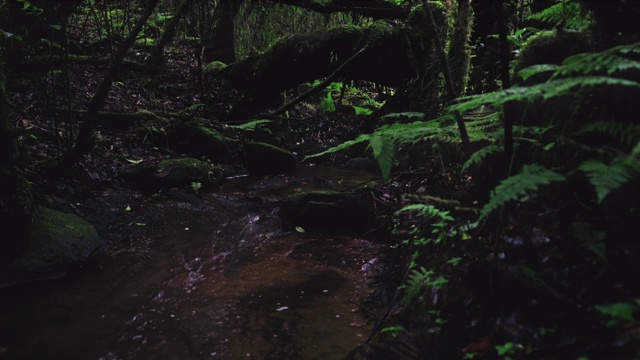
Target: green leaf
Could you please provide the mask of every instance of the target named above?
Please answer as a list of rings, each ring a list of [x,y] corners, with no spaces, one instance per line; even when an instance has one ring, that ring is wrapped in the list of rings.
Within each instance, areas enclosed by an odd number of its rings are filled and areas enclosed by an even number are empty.
[[[558,71],[559,65],[549,64],[537,64],[539,65],[534,65],[523,69],[518,72],[518,74],[524,82],[529,78],[536,75],[547,72],[553,72]]]
[[[302,227],[298,226],[296,226],[295,229],[298,233],[305,233],[305,231]]]
[[[266,124],[274,123],[274,121],[265,119],[256,119],[258,120],[253,120],[246,123],[241,124],[237,125],[225,125],[228,127],[234,129],[242,130],[247,131],[251,131],[264,130],[270,133],[269,129],[268,129],[262,126]]]
[[[352,106],[355,111],[355,114],[358,115],[363,115],[367,116],[373,114],[373,110],[372,110],[368,108],[357,106]]]
[[[391,171],[395,157],[395,148],[393,145],[391,140],[383,134],[373,133],[369,139],[370,145],[373,151],[375,157],[379,165],[382,174],[384,179],[387,180],[389,179]]]
[[[586,173],[589,180],[594,187],[597,193],[598,203],[602,202],[610,192],[619,188],[624,184],[633,178],[633,174],[623,163],[617,162],[608,165],[599,161],[587,161],[580,165],[579,169]]]
[[[492,212],[502,206],[511,201],[518,200],[522,198],[529,193],[537,190],[541,186],[550,184],[554,182],[564,181],[566,178],[562,175],[554,171],[545,168],[536,164],[525,165],[520,173],[504,180],[491,192],[491,196],[489,201],[481,210],[479,218],[482,219],[486,217]]]
[[[594,307],[602,314],[606,315],[611,317],[613,319],[606,325],[614,325],[621,321],[627,321],[631,322],[636,320],[633,315],[639,309],[636,304],[621,302],[609,305],[599,305]]]

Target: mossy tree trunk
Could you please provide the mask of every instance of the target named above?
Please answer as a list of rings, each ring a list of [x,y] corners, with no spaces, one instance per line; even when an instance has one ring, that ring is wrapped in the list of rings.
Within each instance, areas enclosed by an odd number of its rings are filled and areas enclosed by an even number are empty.
[[[208,63],[214,61],[220,61],[224,63],[231,63],[236,61],[235,48],[235,36],[234,31],[235,19],[242,2],[241,0],[219,0],[217,7],[216,7],[213,19],[213,26],[209,37],[203,45],[202,61]]]
[[[471,52],[470,41],[473,24],[473,10],[469,0],[459,0],[457,9],[455,27],[452,33],[448,55],[448,61],[451,67],[451,74],[453,83],[459,95],[465,95],[469,77]]]
[[[163,29],[163,33],[151,52],[147,61],[148,64],[154,67],[160,67],[164,65],[164,48],[172,41],[176,34],[181,21],[193,4],[195,0],[183,0],[179,7],[176,10],[173,16]]]

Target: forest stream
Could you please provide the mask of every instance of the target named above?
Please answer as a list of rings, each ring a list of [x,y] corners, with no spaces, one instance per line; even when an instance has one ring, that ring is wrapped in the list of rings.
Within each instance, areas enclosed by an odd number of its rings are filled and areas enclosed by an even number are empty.
[[[243,177],[227,180],[218,192],[203,194],[171,193],[138,201],[120,222],[110,229],[108,250],[70,274],[59,279],[0,289],[0,359],[344,359],[366,339],[377,320],[361,306],[373,289],[375,276],[380,270],[381,245],[367,239],[365,234],[318,234],[302,229],[283,229],[278,212],[277,201],[287,194],[320,189],[345,190],[367,183],[376,176],[368,173],[338,169],[309,167],[299,169],[295,176]]]

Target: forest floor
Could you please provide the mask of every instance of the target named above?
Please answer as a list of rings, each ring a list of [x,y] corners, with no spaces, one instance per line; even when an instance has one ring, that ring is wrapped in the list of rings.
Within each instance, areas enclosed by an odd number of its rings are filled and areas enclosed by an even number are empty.
[[[555,252],[562,248],[552,234],[532,223],[521,223],[509,220],[500,246],[463,243],[459,246],[437,245],[426,258],[433,274],[445,275],[453,285],[447,292],[438,292],[434,278],[426,278],[433,285],[405,308],[410,311],[398,314],[397,320],[414,339],[406,340],[389,338],[389,343],[404,341],[404,347],[420,349],[440,347],[450,349],[439,354],[486,358],[589,359],[602,358],[617,359],[630,358],[638,343],[636,338],[637,326],[611,329],[594,315],[593,307],[587,308],[569,301],[530,273],[523,276],[520,264],[529,260],[531,246],[537,251],[541,263],[549,261],[549,268],[538,270],[562,278],[564,259]],[[122,222],[123,210],[131,200],[140,202],[145,195],[131,189],[119,176],[123,170],[138,162],[182,156],[147,140],[146,134],[133,124],[103,124],[99,125],[95,134],[96,143],[91,152],[62,177],[38,180],[38,201],[54,208],[75,213],[89,219],[113,247],[108,250],[115,254],[121,251],[122,238],[109,238],[109,234],[120,234],[127,224]],[[24,165],[55,157],[71,145],[70,136],[77,129],[81,117],[68,109],[84,110],[102,79],[102,67],[78,64],[68,72],[56,71],[8,74],[11,93],[11,119],[23,130],[19,158]],[[179,52],[168,52],[166,72],[152,78],[136,70],[125,70],[115,82],[103,108],[104,112],[129,113],[145,110],[167,118],[195,105],[202,104],[196,111],[214,127],[235,136],[239,134],[223,125],[247,119],[236,117],[242,110],[241,95],[208,75],[201,76],[194,53],[186,49]],[[287,129],[270,134],[272,140],[295,153],[299,159],[352,139],[374,127],[370,117],[356,115],[351,111],[322,111],[322,96],[291,109]],[[454,199],[469,191],[472,178],[459,175],[459,165],[444,169],[435,161],[418,157],[408,157],[409,166],[399,171],[377,188],[382,226],[392,239],[393,212],[414,200],[432,197]],[[601,299],[614,296],[626,286],[613,278],[594,278],[594,284],[584,291]],[[363,147],[314,160],[340,166],[353,157],[372,157]],[[391,290],[405,280],[406,253],[398,253],[387,285]],[[232,161],[221,165],[224,176],[231,177],[244,174],[242,167]],[[429,228],[430,223],[415,218],[406,220],[407,228]],[[458,224],[468,221],[464,212],[456,212],[457,203],[452,211]],[[371,99],[380,95],[373,87],[366,90]],[[144,48],[133,51],[140,61],[144,56]],[[567,283],[567,291],[580,291],[574,285]],[[180,193],[192,193],[191,189],[172,189]],[[439,307],[438,313],[428,311],[428,306]],[[504,260],[506,247],[510,257]],[[599,294],[607,291],[611,296]]]

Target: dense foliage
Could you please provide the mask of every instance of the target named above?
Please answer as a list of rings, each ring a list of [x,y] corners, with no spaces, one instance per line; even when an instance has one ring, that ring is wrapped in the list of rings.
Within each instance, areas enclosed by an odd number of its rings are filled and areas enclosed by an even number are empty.
[[[397,311],[384,322],[378,343],[366,352],[370,358],[383,358],[402,346],[411,347],[418,358],[557,359],[632,359],[640,357],[637,316],[640,307],[640,249],[634,235],[640,216],[640,125],[637,120],[640,107],[640,38],[632,29],[640,8],[636,1],[613,1],[605,5],[595,1],[375,1],[364,5],[359,1],[113,1],[3,1],[1,5],[0,66],[6,67],[7,83],[0,83],[0,141],[18,141],[23,153],[34,154],[42,141],[28,131],[33,128],[16,105],[6,110],[5,95],[19,88],[27,70],[39,68],[41,114],[55,122],[55,157],[44,159],[17,156],[13,145],[0,148],[2,183],[7,188],[0,199],[3,214],[10,214],[9,206],[30,209],[34,199],[14,200],[16,189],[24,190],[31,181],[45,183],[86,161],[106,124],[100,123],[99,112],[124,110],[109,91],[124,91],[128,84],[122,72],[132,70],[147,76],[142,87],[166,94],[173,92],[180,103],[161,114],[137,113],[145,141],[163,137],[173,122],[181,124],[208,109],[213,129],[293,148],[296,132],[313,132],[301,121],[312,108],[315,125],[341,123],[299,159],[303,162],[337,160],[342,152],[375,158],[385,184],[380,190],[393,197],[378,214],[393,248],[385,286],[402,294],[386,298]],[[304,59],[304,53],[321,54],[309,73],[318,74],[316,81],[302,81],[288,73],[274,73],[275,65]],[[102,80],[90,79],[91,88],[71,90],[82,79],[73,66],[86,63],[107,69]],[[197,88],[187,94],[172,85],[171,71],[185,71]],[[154,103],[154,98],[131,93],[137,100],[129,110]],[[406,52],[401,56],[383,52],[390,44]],[[287,80],[259,82],[261,73]],[[23,170],[10,180],[16,161]],[[178,65],[167,53],[182,53]],[[367,75],[366,63],[380,71]],[[504,19],[491,16],[497,9],[504,12]],[[366,78],[390,80],[383,84]],[[386,65],[412,68],[378,68]]]

